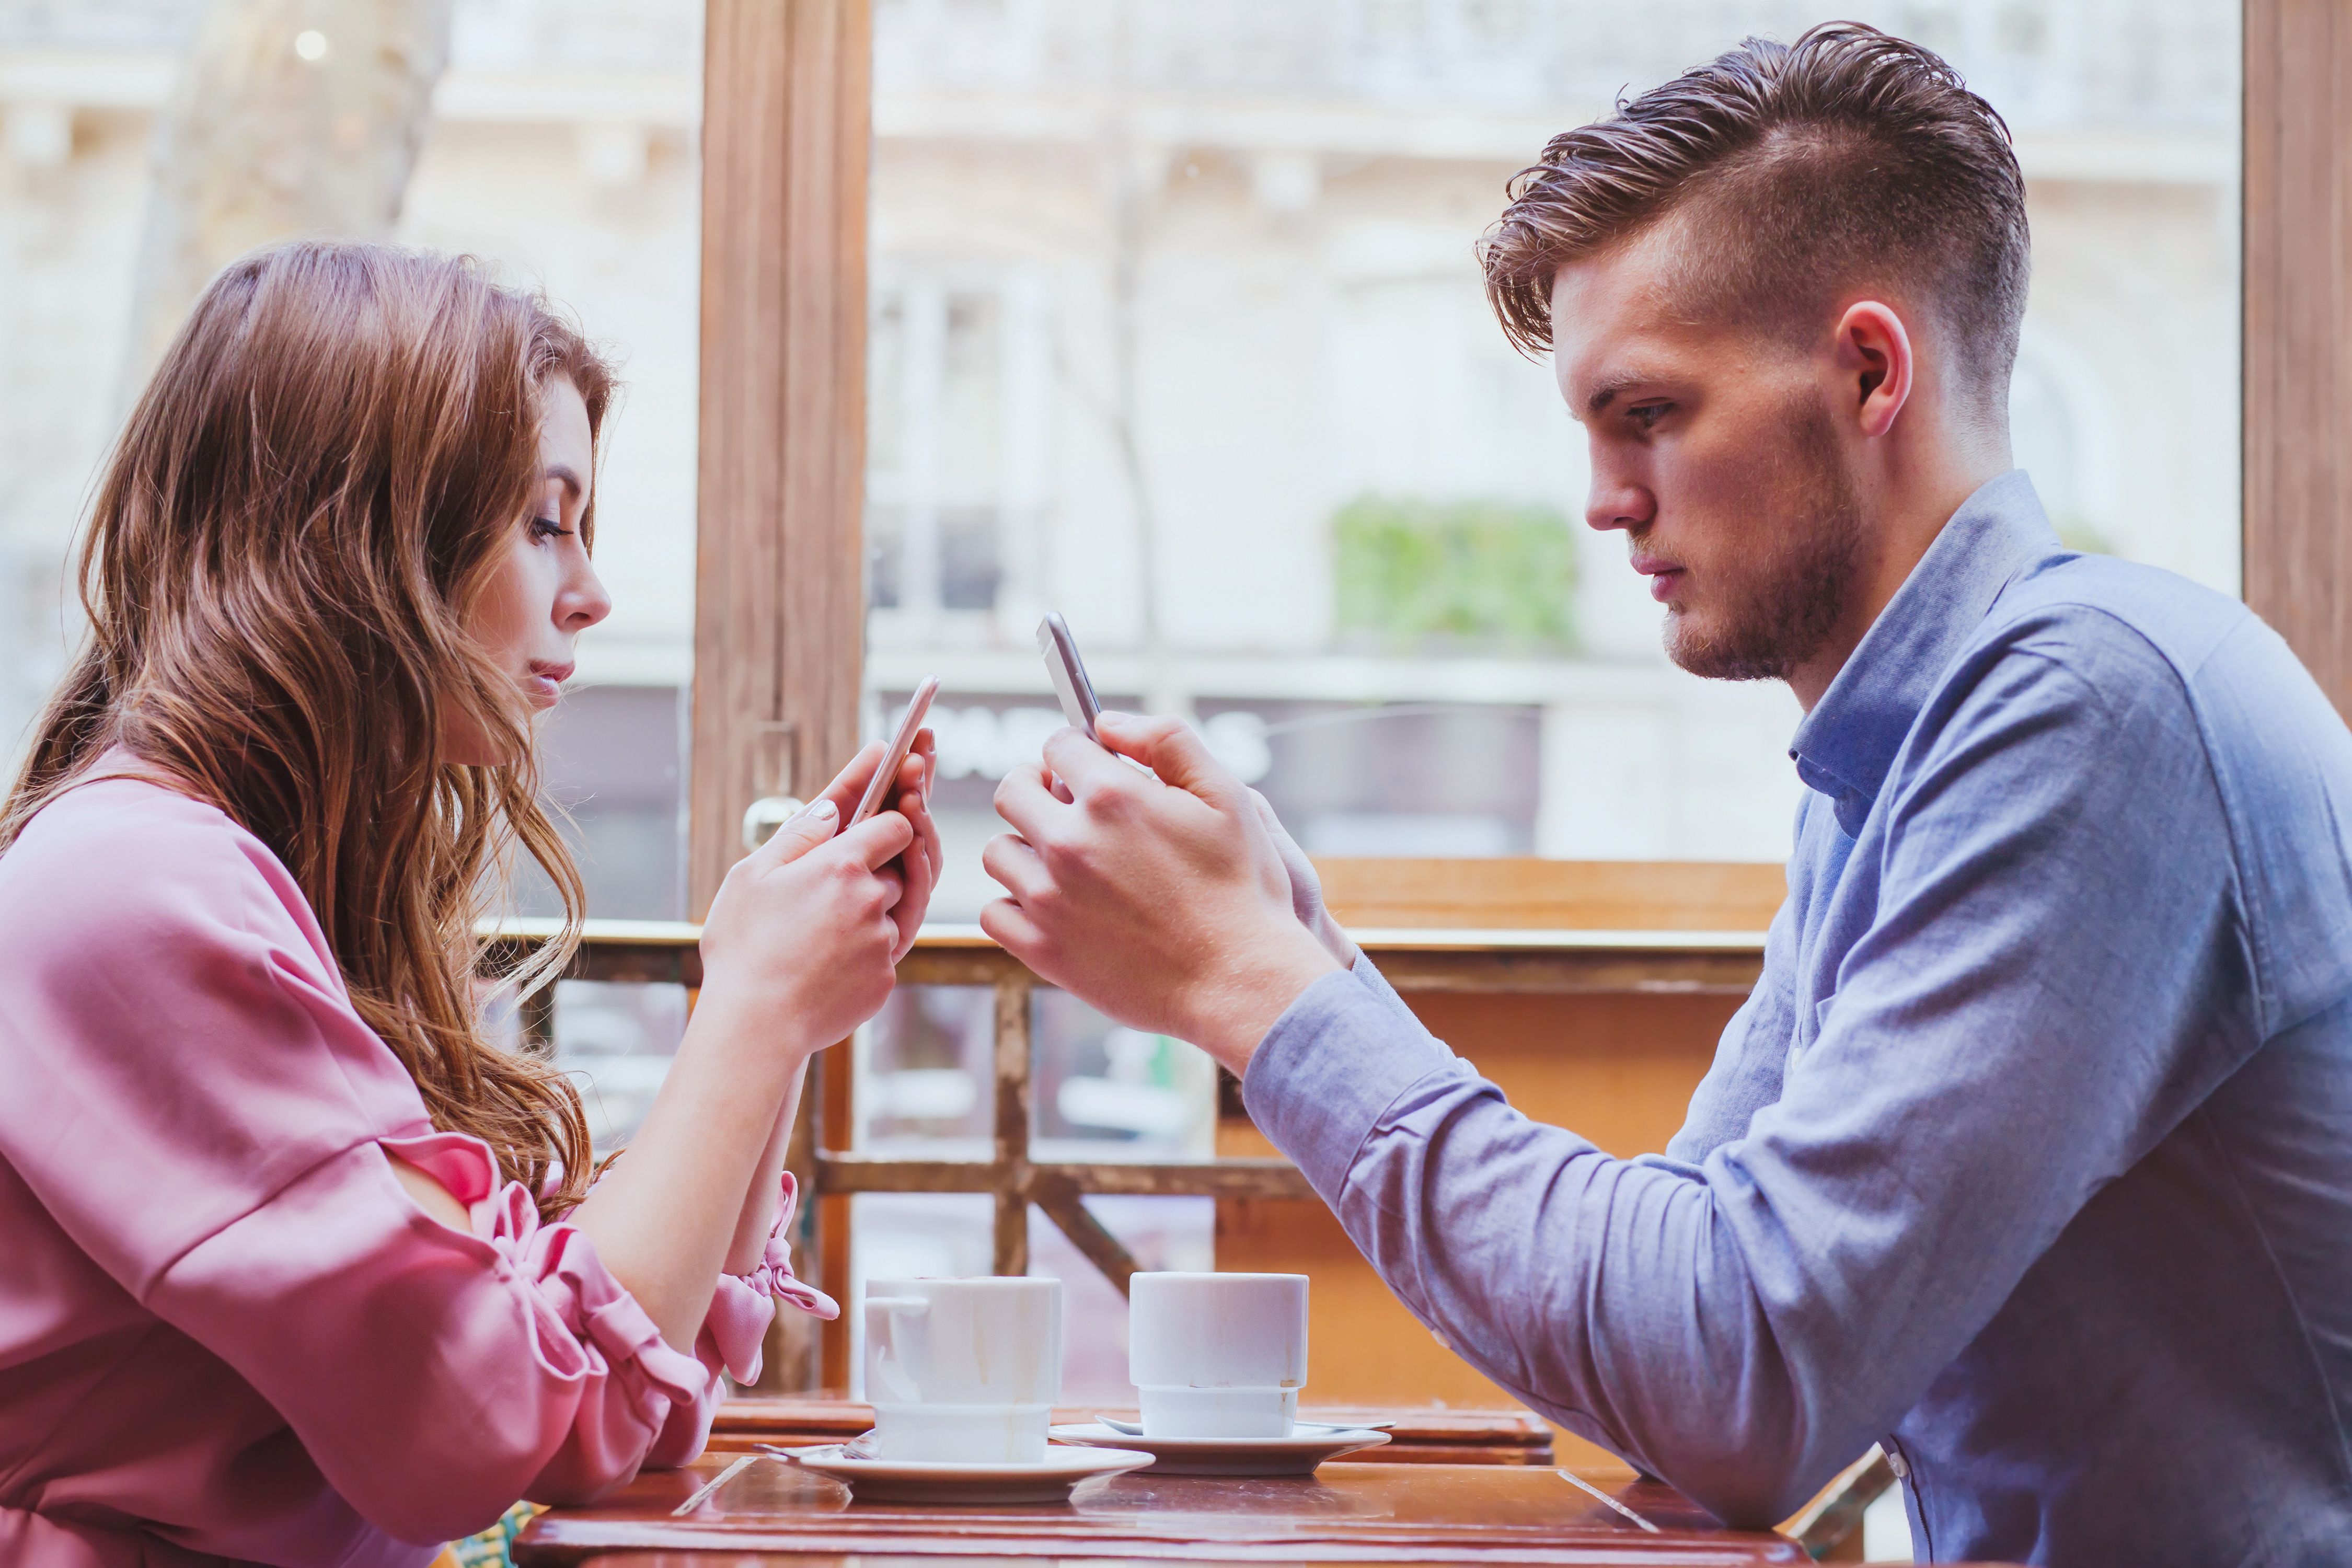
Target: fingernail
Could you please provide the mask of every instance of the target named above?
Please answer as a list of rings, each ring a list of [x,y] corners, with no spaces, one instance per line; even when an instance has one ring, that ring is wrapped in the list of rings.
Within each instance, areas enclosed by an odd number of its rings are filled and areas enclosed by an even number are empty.
[[[829,820],[838,815],[838,807],[830,798],[823,798],[813,804],[804,814],[814,820]]]

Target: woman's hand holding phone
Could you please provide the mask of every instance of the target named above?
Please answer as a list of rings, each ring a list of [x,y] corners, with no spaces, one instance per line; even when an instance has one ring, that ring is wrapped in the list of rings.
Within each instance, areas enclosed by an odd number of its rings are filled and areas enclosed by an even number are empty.
[[[884,755],[881,746],[866,747],[811,805],[730,869],[703,928],[704,986],[668,1075],[624,1159],[599,1182],[573,1217],[673,1347],[690,1352],[712,1299],[713,1279],[723,1265],[739,1273],[755,1266],[773,1222],[784,1148],[807,1060],[869,1018],[890,994],[896,962],[911,943],[939,873],[940,841],[927,807],[933,752],[925,733],[901,763],[889,808],[842,832]]]
[[[938,879],[941,860],[939,835],[927,805],[936,754],[932,736],[925,730],[902,763],[889,807],[843,832],[885,753],[879,743],[865,748],[808,807],[731,869],[706,921],[702,941],[705,974],[703,1005],[747,1005],[803,1057],[843,1037],[877,1011],[893,987],[895,965],[910,948]]]

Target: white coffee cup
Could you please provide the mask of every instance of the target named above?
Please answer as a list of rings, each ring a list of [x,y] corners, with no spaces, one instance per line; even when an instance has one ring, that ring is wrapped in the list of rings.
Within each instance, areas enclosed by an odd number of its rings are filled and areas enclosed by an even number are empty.
[[[1141,1422],[1147,1436],[1174,1438],[1283,1438],[1292,1435],[1298,1393],[1307,1376],[1307,1279],[1303,1274],[1138,1272],[1130,1279],[1130,1377],[1139,1389]]]
[[[1063,1353],[1062,1289],[1056,1279],[987,1278],[869,1279],[864,1304],[866,1393],[875,1410],[874,1445],[881,1458],[905,1462],[1043,1463],[1052,1405],[1058,1396]]]

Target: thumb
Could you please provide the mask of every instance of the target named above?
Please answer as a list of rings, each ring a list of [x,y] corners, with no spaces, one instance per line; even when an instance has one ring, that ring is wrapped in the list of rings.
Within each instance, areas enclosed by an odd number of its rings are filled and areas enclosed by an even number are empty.
[[[761,870],[793,861],[835,836],[839,821],[839,808],[831,798],[821,797],[782,825],[751,858]]]
[[[1245,789],[1237,777],[1218,763],[1197,733],[1180,720],[1165,717],[1141,717],[1114,712],[1099,713],[1096,726],[1097,738],[1105,749],[1143,763],[1164,783],[1185,791],[1223,810],[1240,807]]]

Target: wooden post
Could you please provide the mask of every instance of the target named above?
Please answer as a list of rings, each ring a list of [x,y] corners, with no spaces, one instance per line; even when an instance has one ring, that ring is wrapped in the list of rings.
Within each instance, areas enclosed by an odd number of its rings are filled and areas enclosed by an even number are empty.
[[[1030,1247],[1027,1218],[1031,1148],[1031,986],[1025,973],[1008,974],[997,982],[994,994],[994,1074],[993,1148],[1000,1180],[994,1196],[992,1273],[1002,1276],[1021,1276],[1028,1273]]]
[[[2242,408],[2244,592],[2247,603],[2286,638],[2341,710],[2352,715],[2352,12],[2336,0],[2246,0],[2244,11],[2243,401]]]
[[[810,795],[848,759],[857,742],[863,624],[862,513],[865,411],[866,186],[870,111],[870,18],[866,0],[710,0],[707,13],[698,584],[690,782],[690,905],[699,919],[741,848],[740,816],[751,801],[771,792]]]
[[[709,0],[706,11],[697,606],[689,786],[689,905],[699,920],[740,850],[745,808],[764,794],[813,795],[848,758],[857,744],[863,625],[862,531],[871,23],[867,0]],[[793,1166],[810,1200],[795,1250],[835,1295],[846,1295],[845,1248],[825,1246],[826,1206],[817,1201],[814,1123],[829,1098],[821,1068],[793,1143]],[[778,1368],[763,1384],[814,1387],[824,1372],[814,1334],[788,1321],[770,1342]]]

